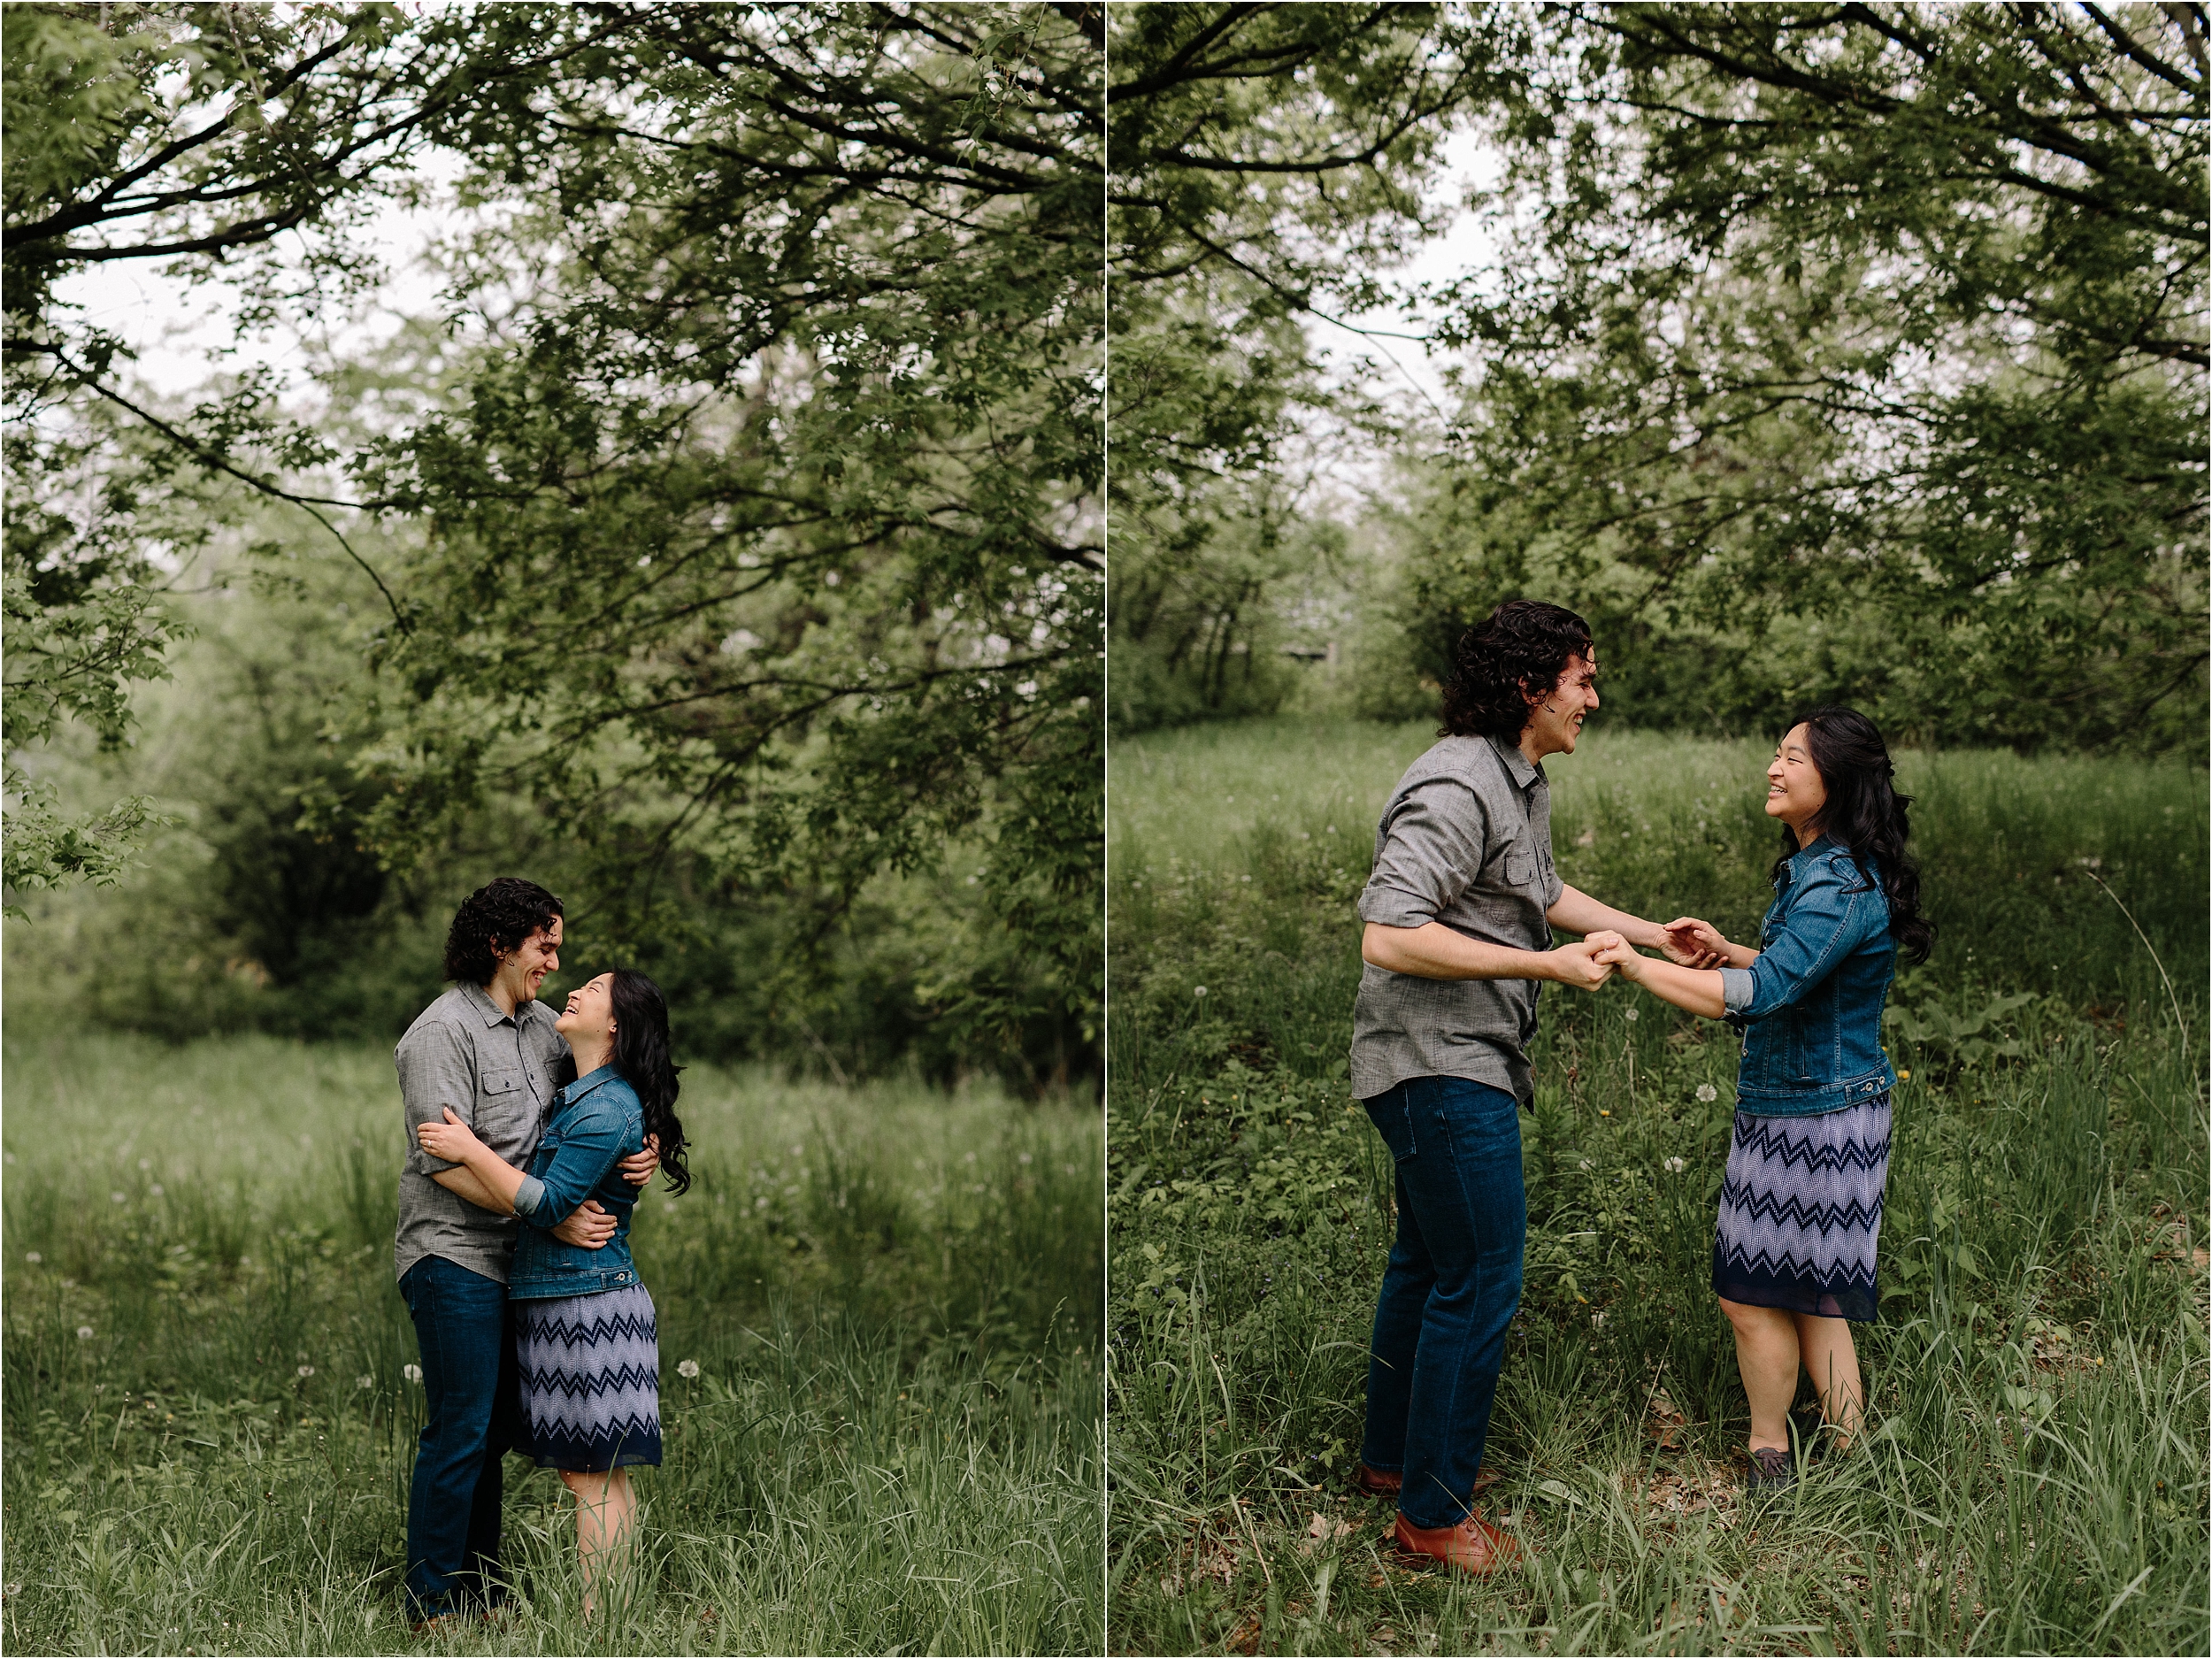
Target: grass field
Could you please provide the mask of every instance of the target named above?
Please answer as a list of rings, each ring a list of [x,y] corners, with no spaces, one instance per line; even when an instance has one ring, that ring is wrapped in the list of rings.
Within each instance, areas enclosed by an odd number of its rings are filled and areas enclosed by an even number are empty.
[[[1864,1454],[1817,1467],[1793,1514],[1752,1514],[1738,1500],[1747,1408],[1707,1274],[1734,1082],[1735,1040],[1617,982],[1591,996],[1546,991],[1535,1110],[1523,1119],[1531,1221],[1527,1279],[1493,1423],[1489,1506],[1532,1549],[1531,1565],[1489,1582],[1402,1565],[1387,1553],[1388,1506],[1347,1494],[1360,1439],[1368,1324],[1390,1233],[1388,1160],[1344,1080],[1358,947],[1353,903],[1369,868],[1375,813],[1429,729],[1279,719],[1118,742],[1110,763],[1109,1640],[1121,1652],[2204,1652],[2208,1647],[2206,970],[2206,778],[2200,768],[2000,754],[1901,755],[1940,941],[1934,961],[1901,979],[1889,1046],[1902,1069],[1881,1256],[1884,1320],[1859,1333],[1871,1398]],[[1765,747],[1601,733],[1553,762],[1555,847],[1567,880],[1646,916],[1697,911],[1743,939],[1764,909],[1778,833],[1761,813]]]
[[[681,1099],[697,1182],[681,1201],[655,1192],[638,1210],[635,1251],[659,1310],[665,1464],[641,1476],[646,1551],[603,1625],[580,1623],[569,1517],[555,1475],[509,1461],[508,1535],[526,1599],[518,1619],[441,1637],[432,1652],[1096,1652],[1101,1639],[1099,1128],[1096,1110],[895,1085],[849,1091],[695,1068]],[[413,1334],[390,1278],[400,1111],[388,1052],[237,1038],[176,1049],[131,1039],[11,1032],[5,1056],[4,1646],[8,1652],[391,1653],[411,1646],[401,1613],[405,1494],[422,1409]]]

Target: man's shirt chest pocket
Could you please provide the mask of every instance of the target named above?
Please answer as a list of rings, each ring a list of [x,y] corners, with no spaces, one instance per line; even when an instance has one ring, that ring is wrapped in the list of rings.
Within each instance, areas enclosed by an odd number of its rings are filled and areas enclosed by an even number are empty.
[[[478,1086],[480,1104],[488,1111],[503,1116],[514,1112],[526,1102],[528,1096],[523,1087],[525,1079],[520,1070],[510,1068],[480,1072]]]

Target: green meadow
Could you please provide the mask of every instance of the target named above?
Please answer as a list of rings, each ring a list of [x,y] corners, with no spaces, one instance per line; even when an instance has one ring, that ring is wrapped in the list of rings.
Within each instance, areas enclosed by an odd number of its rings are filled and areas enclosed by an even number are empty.
[[[636,1256],[658,1306],[665,1463],[641,1474],[644,1548],[598,1624],[580,1620],[572,1520],[556,1476],[509,1460],[506,1535],[521,1605],[504,1624],[442,1631],[426,1652],[1096,1652],[1101,1636],[1099,1114],[1071,1103],[1025,1104],[983,1086],[949,1093],[893,1082],[851,1089],[695,1067],[680,1099],[696,1181],[681,1200],[656,1188],[637,1211]],[[401,1605],[406,1489],[422,1407],[413,1333],[392,1280],[392,1222],[403,1129],[388,1051],[234,1037],[174,1048],[143,1040],[11,1029],[5,1054],[4,1644],[9,1652],[388,1653],[411,1647]]]
[[[2208,1647],[2206,772],[2187,765],[1978,752],[1899,755],[1939,944],[1895,986],[1886,1041],[1901,1072],[1881,1250],[1882,1321],[1858,1333],[1870,1394],[1868,1433],[1853,1455],[1814,1465],[1793,1509],[1749,1509],[1740,1496],[1747,1418],[1728,1332],[1707,1282],[1732,1102],[1736,1040],[1616,981],[1591,995],[1546,988],[1534,1110],[1522,1118],[1530,1219],[1526,1280],[1490,1436],[1488,1512],[1524,1540],[1528,1564],[1486,1581],[1406,1564],[1388,1552],[1389,1505],[1353,1495],[1372,1300],[1391,1234],[1390,1162],[1345,1082],[1363,887],[1379,805],[1432,728],[1276,718],[1118,741],[1110,758],[1108,1365],[1111,1644],[1126,1652],[2202,1653]],[[1764,910],[1779,833],[1762,812],[1766,746],[1599,731],[1552,761],[1555,844],[1567,881],[1656,920],[1694,911],[1743,939]]]

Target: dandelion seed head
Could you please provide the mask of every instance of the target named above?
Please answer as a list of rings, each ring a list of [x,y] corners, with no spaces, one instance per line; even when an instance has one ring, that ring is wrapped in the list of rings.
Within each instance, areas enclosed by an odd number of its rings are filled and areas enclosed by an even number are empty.
[[[403,1366],[403,1375],[409,1382],[419,1384],[423,1381],[423,1372],[421,1365],[411,1363]]]
[[[373,1386],[373,1377],[369,1374],[361,1374],[356,1379],[357,1389],[366,1390]]]
[[[300,1364],[296,1370],[296,1376],[302,1379],[311,1378],[315,1373],[315,1367],[310,1364]]]
[[[42,1263],[43,1258],[42,1253],[35,1251],[28,1252],[26,1258],[28,1263],[35,1264]]]
[[[76,1334],[81,1340],[89,1340],[95,1334],[94,1328],[88,1325],[78,1326]]]
[[[1625,1011],[1624,1018],[1628,1023],[1635,1023],[1640,1018],[1640,1010],[1632,1007]]]
[[[1701,1103],[1710,1103],[1717,1098],[1717,1091],[1714,1085],[1708,1083],[1699,1085],[1695,1092],[1695,1099]]]
[[[680,1376],[687,1380],[695,1379],[699,1376],[701,1368],[699,1363],[693,1359],[686,1359],[679,1363],[677,1369]]]

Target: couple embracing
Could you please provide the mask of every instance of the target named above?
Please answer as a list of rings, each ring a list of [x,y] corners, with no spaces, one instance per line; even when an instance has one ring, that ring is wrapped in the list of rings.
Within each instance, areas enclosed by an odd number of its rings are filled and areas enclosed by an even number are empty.
[[[1583,619],[1556,606],[1517,600],[1502,605],[1462,640],[1444,701],[1444,736],[1405,772],[1380,818],[1373,873],[1360,899],[1364,967],[1356,1010],[1350,1079],[1395,1162],[1397,1225],[1374,1320],[1359,1486],[1396,1501],[1399,1548],[1479,1573],[1516,1561],[1522,1548],[1484,1520],[1474,1506],[1506,1334],[1521,1292],[1526,1217],[1517,1110],[1534,1098],[1529,1052],[1545,980],[1594,990],[1616,972],[1665,1002],[1743,1033],[1733,1131],[1717,1225],[1711,1286],[1733,1330],[1749,1408],[1750,1486],[1783,1494],[1796,1478],[1793,1426],[1807,1455],[1821,1438],[1839,1450],[1856,1432],[1864,1395],[1849,1324],[1877,1317],[1876,1250],[1886,1182],[1893,1074],[1879,1044],[1880,1014],[1899,947],[1924,960],[1932,942],[1886,748],[1872,723],[1849,709],[1818,708],[1788,726],[1765,772],[1765,810],[1784,829],[1759,948],[1734,944],[1694,917],[1660,925],[1610,908],[1561,881],[1552,856],[1547,757],[1573,753],[1585,718],[1598,707],[1596,650]],[[1792,1418],[1801,1368],[1812,1378],[1820,1417]],[[1553,946],[1554,928],[1581,941]]]
[[[664,999],[649,978],[626,969],[600,973],[572,993],[559,1016],[535,998],[541,980],[559,967],[563,906],[548,890],[504,877],[472,894],[454,916],[445,949],[444,974],[455,986],[418,1017],[395,1050],[411,1146],[400,1177],[396,1273],[419,1339],[426,1411],[409,1499],[406,1592],[415,1627],[495,1609],[506,1594],[499,1566],[503,1458],[511,1449],[557,1471],[575,1498],[588,1617],[604,1568],[634,1538],[635,1505],[626,1468],[661,1462],[656,1316],[627,1244],[634,1198],[658,1167],[677,1193],[688,1185]]]

